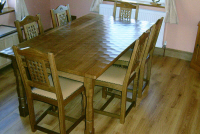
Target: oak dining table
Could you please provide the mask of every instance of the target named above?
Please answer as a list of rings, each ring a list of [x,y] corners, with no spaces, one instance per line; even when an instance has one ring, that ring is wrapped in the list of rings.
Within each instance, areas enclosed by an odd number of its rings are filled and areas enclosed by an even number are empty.
[[[94,117],[93,100],[95,81],[98,77],[116,61],[123,54],[129,49],[133,47],[135,42],[142,34],[144,32],[150,28],[154,24],[146,21],[133,20],[125,21],[115,19],[111,16],[105,16],[97,14],[90,13],[71,22],[64,26],[55,28],[45,33],[30,40],[21,43],[17,45],[20,48],[24,48],[29,47],[34,48],[45,53],[51,52],[55,55],[55,59],[58,72],[59,75],[65,77],[73,79],[84,82],[84,84],[86,91],[86,95],[87,99],[86,104],[86,124],[85,133],[90,134],[95,132],[94,127]],[[0,56],[6,57],[12,59],[12,63],[16,78],[17,82],[17,90],[19,103],[19,107],[20,115],[24,116],[28,115],[28,111],[25,92],[22,83],[17,66],[12,48],[8,48],[0,51]]]

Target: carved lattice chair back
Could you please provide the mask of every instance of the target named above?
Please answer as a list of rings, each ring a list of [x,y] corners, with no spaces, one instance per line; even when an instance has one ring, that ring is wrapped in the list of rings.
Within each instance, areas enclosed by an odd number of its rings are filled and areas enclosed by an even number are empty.
[[[71,17],[70,8],[68,3],[66,6],[61,5],[55,9],[51,9],[51,14],[52,18],[53,28],[58,27],[56,26],[61,26],[65,25],[72,20]]]
[[[39,35],[44,33],[43,27],[41,21],[40,14],[35,15],[37,16],[31,16],[29,15],[23,18],[21,21],[17,20],[14,22],[17,29],[19,41],[20,43],[26,40],[29,40]]]
[[[123,2],[115,2],[114,4],[113,15],[114,19],[116,17],[116,13],[117,7],[120,7],[119,16],[120,19],[125,20],[129,20],[131,19],[132,9],[135,9],[135,17],[136,21],[138,19],[139,5],[134,5],[129,3]]]

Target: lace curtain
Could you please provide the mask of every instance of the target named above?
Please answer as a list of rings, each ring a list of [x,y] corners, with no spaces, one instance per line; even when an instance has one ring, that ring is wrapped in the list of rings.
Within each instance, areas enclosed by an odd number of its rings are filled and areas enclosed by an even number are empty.
[[[90,11],[95,12],[99,12],[99,5],[103,3],[103,0],[93,0],[92,4],[90,8]]]
[[[175,0],[165,0],[165,7],[166,13],[165,22],[168,23],[173,23],[178,24],[178,22],[179,22],[177,13],[176,9]],[[99,12],[99,4],[102,4],[103,2],[103,0],[93,0],[92,4],[90,8],[90,11],[95,12]]]
[[[176,8],[175,0],[165,0],[165,9],[166,13],[165,22],[167,23],[171,23],[178,24],[178,22],[179,22],[177,13]]]
[[[26,5],[24,0],[16,0],[16,10],[15,8],[16,14],[16,19],[18,20],[22,20],[25,16],[29,15]]]

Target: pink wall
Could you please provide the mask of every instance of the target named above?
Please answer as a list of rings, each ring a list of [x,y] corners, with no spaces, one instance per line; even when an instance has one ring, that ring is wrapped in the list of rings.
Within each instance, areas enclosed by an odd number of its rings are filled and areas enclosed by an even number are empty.
[[[15,17],[15,13],[13,12],[11,13],[5,14],[0,16],[0,25],[5,25],[14,26]],[[7,4],[8,4],[9,7],[13,7],[14,9],[15,5],[15,0],[9,0]]]
[[[71,15],[76,15],[77,17],[78,18],[89,13],[90,11],[89,12],[90,8],[91,3],[92,5],[92,0],[50,0],[51,6],[51,8],[55,9],[56,8],[60,5],[64,5],[69,4],[71,13]]]
[[[193,52],[197,31],[197,25],[200,20],[200,7],[199,9],[200,1],[198,0],[176,0],[176,5],[179,19],[179,23],[178,25],[174,24],[166,24],[165,39],[166,41],[167,39],[167,47],[170,48],[185,51],[189,52]]]
[[[176,2],[177,10],[179,18],[179,24],[168,24],[167,22],[166,26],[164,40],[167,41],[167,48],[168,48],[185,51],[189,52],[193,52],[197,30],[197,25],[200,20],[200,8],[199,10],[200,1],[198,0],[175,0]],[[55,8],[62,4],[63,5],[69,4],[70,6],[71,13],[72,15],[76,15],[77,17],[78,18],[89,13],[90,6],[92,2],[92,0],[25,0],[27,7],[28,10],[30,15],[35,15],[38,13],[42,14],[41,15],[42,21],[44,29],[48,29],[48,28],[52,27],[51,21],[50,10],[51,8]],[[1,15],[0,18],[0,24],[6,24],[13,25],[14,19],[15,21],[14,13],[9,13],[11,14]],[[163,11],[165,9],[157,8],[157,10],[161,10]],[[140,6],[142,7],[140,8],[150,8],[148,7]],[[14,0],[8,0],[11,1],[16,1]]]
[[[6,14],[0,16],[0,25],[5,25],[14,26],[15,17],[15,13],[13,11],[12,13]]]
[[[51,23],[48,22],[51,22],[50,9],[50,4],[49,0],[25,0],[25,1],[29,14],[34,16],[39,13],[41,14],[41,18],[43,26],[45,30],[51,27]],[[8,25],[13,26],[14,26],[14,22],[16,18],[15,17],[15,13],[9,13],[7,14],[1,15],[0,18],[0,24]],[[9,0],[8,2],[8,6],[11,7],[15,8],[15,0]]]
[[[49,22],[51,22],[50,9],[50,4],[49,0],[25,0],[25,1],[29,14],[34,16],[35,15],[39,13],[40,13],[41,17],[41,19],[44,29],[45,30],[51,27],[51,23]]]

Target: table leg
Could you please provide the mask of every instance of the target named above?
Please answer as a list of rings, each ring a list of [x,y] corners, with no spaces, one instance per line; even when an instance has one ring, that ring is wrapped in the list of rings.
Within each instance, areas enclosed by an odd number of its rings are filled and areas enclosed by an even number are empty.
[[[84,80],[84,84],[86,91],[86,98],[87,96],[86,101],[86,123],[85,134],[94,134],[94,112],[93,105],[93,101],[94,87],[95,81],[94,79],[86,78]]]
[[[19,72],[17,64],[16,59],[12,59],[12,65],[16,79],[16,85],[17,83],[16,88],[18,96],[19,106],[19,110],[20,116],[25,117],[29,114],[28,110],[28,106],[27,104],[25,92],[21,77]]]

